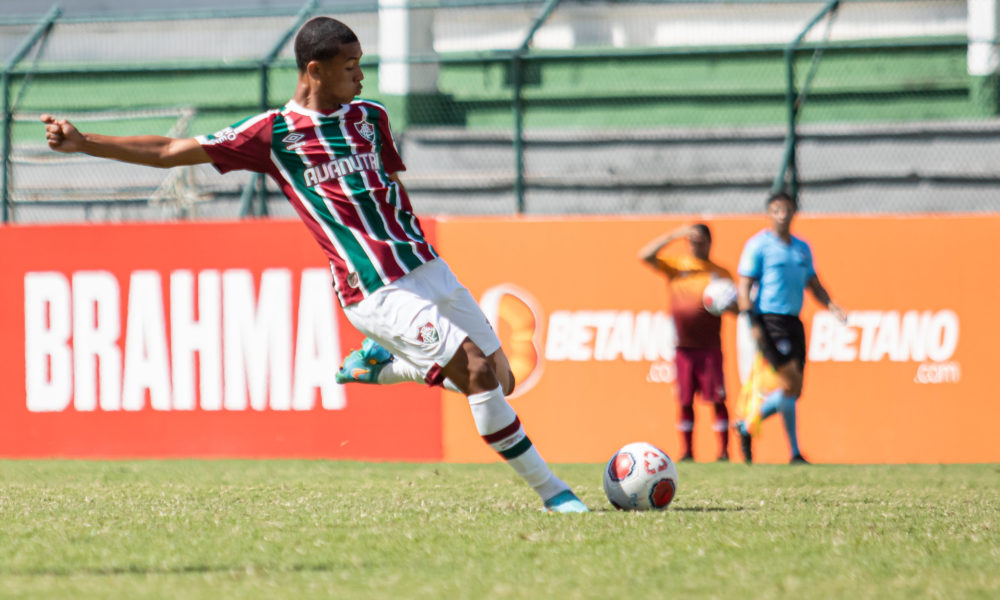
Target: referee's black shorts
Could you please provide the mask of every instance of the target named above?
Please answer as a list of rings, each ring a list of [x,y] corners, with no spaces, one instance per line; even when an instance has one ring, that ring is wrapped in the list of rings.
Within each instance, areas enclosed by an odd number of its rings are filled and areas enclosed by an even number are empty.
[[[761,324],[764,334],[760,349],[765,359],[776,369],[792,361],[796,361],[801,369],[804,369],[806,358],[806,342],[803,324],[797,316],[781,314],[766,314],[757,314],[757,322]]]

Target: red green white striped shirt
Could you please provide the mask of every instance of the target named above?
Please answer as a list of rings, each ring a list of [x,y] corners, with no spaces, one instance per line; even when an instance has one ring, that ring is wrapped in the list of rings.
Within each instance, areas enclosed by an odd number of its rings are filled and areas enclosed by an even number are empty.
[[[247,170],[267,174],[273,178],[317,241],[330,261],[334,277],[334,286],[341,304],[345,306],[358,302],[379,288],[438,256],[427,240],[404,189],[389,178],[389,174],[405,169],[391,133],[387,111],[383,105],[369,100],[356,99],[329,113],[313,111],[291,101],[279,110],[271,110],[246,119],[217,133],[196,138],[222,174],[232,170]]]

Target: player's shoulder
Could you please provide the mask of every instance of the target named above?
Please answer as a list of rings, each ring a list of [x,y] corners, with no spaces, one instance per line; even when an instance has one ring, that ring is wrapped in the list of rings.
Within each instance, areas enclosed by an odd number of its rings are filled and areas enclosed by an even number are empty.
[[[280,111],[277,108],[243,118],[232,125],[210,134],[196,136],[195,138],[202,146],[211,146],[233,142],[237,142],[242,139],[255,138],[261,135],[263,130],[267,129]]]
[[[239,127],[245,124],[253,124],[265,120],[274,118],[279,113],[281,109],[269,109],[257,114],[251,115],[246,117],[235,124],[234,127]]]
[[[800,237],[793,234],[792,236],[791,234],[791,239],[794,244],[804,246],[809,246],[808,242],[804,239]]]
[[[792,237],[791,235],[792,245],[796,247],[800,250],[805,251],[811,253],[811,248],[809,243],[805,240],[792,234]]]
[[[360,97],[355,99],[350,103],[353,105],[376,111],[388,116],[388,110],[385,105],[375,100]]]
[[[751,236],[744,245],[745,250],[757,250],[768,243],[768,229],[763,229]]]
[[[711,272],[719,278],[726,279],[732,279],[731,271],[726,268],[713,261],[709,261],[710,268]]]

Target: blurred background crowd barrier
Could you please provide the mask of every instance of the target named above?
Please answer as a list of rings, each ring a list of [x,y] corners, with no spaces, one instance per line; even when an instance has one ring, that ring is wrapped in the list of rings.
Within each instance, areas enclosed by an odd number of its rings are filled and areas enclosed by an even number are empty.
[[[506,0],[313,0],[281,8],[214,0],[212,8],[186,8],[182,0],[169,12],[141,13],[130,3],[99,13],[11,0],[12,14],[0,14],[0,66],[3,78],[2,214],[4,222],[90,222],[292,216],[275,186],[246,172],[221,176],[209,165],[165,171],[49,151],[38,116],[47,112],[73,120],[83,130],[102,133],[186,136],[211,133],[265,109],[281,106],[293,93],[296,76],[291,40],[300,25],[314,14],[336,16],[356,30],[365,51],[364,97],[386,103],[407,168],[404,179],[418,212],[437,214],[723,214],[759,212],[768,189],[783,182],[800,185],[804,210],[831,213],[988,212],[1000,209],[1000,129],[997,76],[997,0],[859,0],[827,1],[777,0],[516,1]]]

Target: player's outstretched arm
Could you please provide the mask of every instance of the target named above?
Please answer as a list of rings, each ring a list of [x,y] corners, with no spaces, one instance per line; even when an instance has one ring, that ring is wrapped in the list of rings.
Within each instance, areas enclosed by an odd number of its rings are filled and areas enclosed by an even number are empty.
[[[832,301],[829,294],[820,281],[818,277],[814,275],[808,282],[808,286],[814,297],[842,322],[846,323],[847,319],[846,314],[842,308]]]
[[[109,136],[81,132],[68,120],[56,118],[48,114],[43,114],[40,119],[45,125],[47,143],[52,150],[65,153],[81,152],[92,156],[162,168],[211,162],[210,157],[195,138],[172,138],[161,136]]]
[[[691,235],[694,231],[691,226],[684,226],[669,232],[662,234],[651,241],[638,251],[638,258],[642,261],[648,263],[654,267],[658,266],[657,256],[660,250],[678,239]]]

